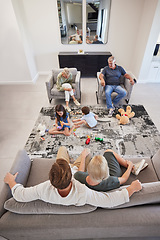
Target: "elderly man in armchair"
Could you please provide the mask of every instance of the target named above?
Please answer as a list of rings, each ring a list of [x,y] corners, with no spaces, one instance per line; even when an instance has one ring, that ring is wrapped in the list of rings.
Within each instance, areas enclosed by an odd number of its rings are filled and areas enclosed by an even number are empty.
[[[109,112],[108,117],[112,117],[114,111],[117,106],[118,108],[118,104],[121,99],[126,96],[126,90],[120,86],[120,79],[121,75],[129,79],[131,84],[134,85],[134,81],[130,75],[126,73],[126,72],[122,67],[117,65],[115,62],[116,62],[114,56],[112,56],[108,58],[108,66],[105,67],[99,77],[101,81],[101,85],[105,87],[105,91],[107,108],[109,109]],[[112,103],[111,94],[113,91],[117,93],[118,94],[113,100],[113,102]]]

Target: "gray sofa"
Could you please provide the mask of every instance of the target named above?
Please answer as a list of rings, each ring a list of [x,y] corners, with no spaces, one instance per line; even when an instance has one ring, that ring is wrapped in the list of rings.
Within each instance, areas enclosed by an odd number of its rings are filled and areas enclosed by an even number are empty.
[[[144,158],[149,165],[149,167],[143,171],[138,176],[131,175],[127,183],[128,184],[132,181],[137,178],[144,183],[143,188],[139,193],[135,193],[131,198],[130,202],[113,209],[108,209],[96,208],[88,205],[80,207],[70,206],[69,207],[45,203],[39,200],[28,203],[17,203],[12,197],[8,186],[5,183],[0,196],[0,236],[5,239],[14,240],[31,240],[37,240],[66,239],[118,239],[154,239],[160,238],[160,181],[160,150],[151,158]],[[17,182],[24,184],[26,186],[32,186],[48,179],[48,173],[54,161],[53,159],[43,159],[41,158],[31,161],[25,151],[21,149],[18,153],[11,170],[11,173],[20,172],[17,178]],[[131,158],[132,162],[137,162],[141,158]]]

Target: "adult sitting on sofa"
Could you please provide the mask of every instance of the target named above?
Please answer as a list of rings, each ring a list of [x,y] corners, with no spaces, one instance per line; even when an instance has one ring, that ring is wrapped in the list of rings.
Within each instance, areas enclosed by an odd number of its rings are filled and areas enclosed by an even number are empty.
[[[63,205],[72,205],[81,206],[87,204],[98,207],[110,208],[129,202],[129,197],[131,197],[134,192],[139,192],[142,188],[141,184],[138,180],[132,181],[131,185],[119,191],[112,192],[108,193],[102,193],[91,190],[84,185],[75,180],[72,176],[71,169],[69,163],[69,156],[66,147],[61,147],[58,152],[56,162],[52,166],[49,175],[49,180],[33,187],[27,188],[20,184],[17,184],[15,180],[18,174],[18,172],[14,174],[7,173],[3,181],[8,184],[12,191],[14,199],[20,202],[28,202],[40,199],[46,202],[55,204],[59,203]],[[89,149],[84,149],[81,154],[79,159],[80,161],[87,157],[90,152]]]
[[[38,200],[30,202],[18,202],[13,199],[9,188],[5,183],[0,194],[0,238],[2,237],[9,240],[31,240],[70,239],[117,239],[117,238],[130,240],[137,239],[151,239],[160,237],[160,181],[160,150],[152,157],[143,157],[145,160],[149,165],[145,171],[140,172],[138,178],[142,183],[142,190],[132,195],[129,202],[113,208],[115,210],[94,207],[90,205],[76,206],[73,205],[65,206],[60,202],[53,204]],[[35,158],[30,159],[25,150],[20,150],[17,155],[10,171],[13,175],[18,171],[17,181],[26,187],[31,187],[49,180],[48,172],[49,172],[56,159],[42,158]],[[134,157],[132,156],[127,159],[135,163],[141,160],[142,157]],[[131,174],[131,175],[126,184],[128,184],[137,179],[136,175]],[[66,198],[59,197],[60,200],[69,199],[69,194]],[[73,172],[75,167],[71,167]],[[124,186],[119,189],[128,187]],[[55,188],[51,185],[50,183],[51,188]]]

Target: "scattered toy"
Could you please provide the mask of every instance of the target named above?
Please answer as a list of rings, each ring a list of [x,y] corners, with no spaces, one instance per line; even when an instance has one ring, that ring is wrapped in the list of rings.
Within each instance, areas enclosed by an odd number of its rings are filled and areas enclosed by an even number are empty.
[[[88,145],[90,142],[90,136],[87,136],[87,139],[85,143],[86,144]]]
[[[95,137],[95,140],[98,141],[103,142],[103,138]]]

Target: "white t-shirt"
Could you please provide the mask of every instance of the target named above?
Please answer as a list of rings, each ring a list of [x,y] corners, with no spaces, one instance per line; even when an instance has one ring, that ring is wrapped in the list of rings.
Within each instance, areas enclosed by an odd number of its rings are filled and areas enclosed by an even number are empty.
[[[35,186],[31,187],[22,187],[24,186],[20,184],[16,184],[12,189],[12,192],[14,199],[20,202],[29,202],[34,200],[38,200],[38,199],[48,203],[65,205],[69,206],[70,205],[81,206],[87,204],[94,206],[106,208],[110,208],[129,202],[129,195],[127,189],[124,189],[111,192],[99,192],[89,189],[88,187],[74,179],[72,179],[72,187],[70,193],[65,197],[61,197],[56,188],[52,186],[49,180]]]
[[[82,121],[84,119],[91,128],[97,125],[97,121],[94,116],[95,116],[95,114],[91,112],[88,114],[83,116],[81,119]]]

